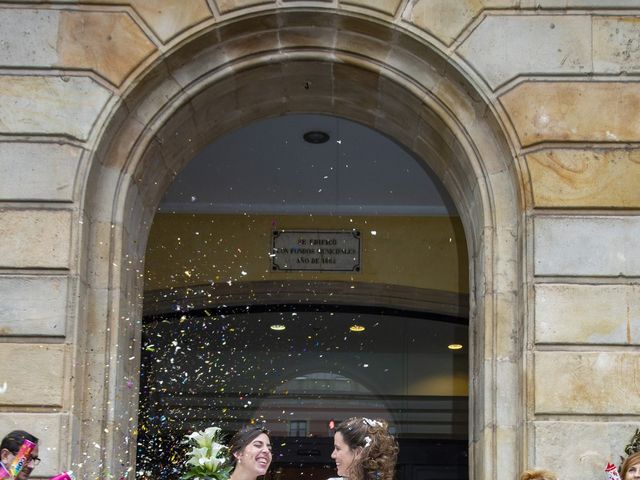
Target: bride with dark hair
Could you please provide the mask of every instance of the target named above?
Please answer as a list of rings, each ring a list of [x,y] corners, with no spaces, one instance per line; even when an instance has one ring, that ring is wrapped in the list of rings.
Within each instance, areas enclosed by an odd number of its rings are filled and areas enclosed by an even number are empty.
[[[229,452],[234,468],[229,480],[254,480],[259,476],[264,476],[272,460],[271,444],[267,430],[262,427],[249,427],[238,431],[232,438],[229,445]]]
[[[341,422],[335,430],[334,447],[331,457],[335,461],[338,475],[353,480],[392,480],[399,448],[395,439],[388,431],[388,425],[385,420],[377,419],[373,420],[365,417],[354,417]]]

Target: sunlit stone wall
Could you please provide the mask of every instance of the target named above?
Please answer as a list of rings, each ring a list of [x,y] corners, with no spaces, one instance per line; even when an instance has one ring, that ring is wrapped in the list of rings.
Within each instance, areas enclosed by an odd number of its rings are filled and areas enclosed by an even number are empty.
[[[640,275],[640,164],[637,143],[640,139],[640,66],[638,6],[635,0],[346,0],[342,1],[194,0],[67,1],[45,2],[0,2],[0,321],[2,375],[0,379],[0,433],[19,426],[42,437],[42,465],[35,471],[44,478],[70,467],[95,473],[102,466],[118,478],[131,466],[125,458],[113,459],[114,444],[135,444],[135,413],[118,407],[136,371],[136,319],[115,309],[116,300],[136,302],[141,286],[119,282],[120,269],[143,270],[139,261],[129,265],[123,245],[126,234],[137,230],[134,219],[127,226],[104,220],[103,211],[118,210],[121,199],[108,199],[90,209],[85,200],[94,193],[88,181],[99,148],[109,141],[115,113],[148,70],[161,71],[163,60],[175,47],[197,41],[200,32],[263,12],[313,9],[343,18],[371,18],[371,33],[401,31],[429,45],[447,61],[435,69],[458,69],[496,118],[512,153],[522,200],[519,240],[522,254],[508,262],[522,278],[517,287],[525,301],[518,309],[518,334],[499,337],[496,344],[514,346],[521,367],[510,381],[522,391],[523,405],[512,405],[519,420],[507,436],[495,435],[498,478],[515,478],[510,474],[532,464],[557,470],[563,479],[596,478],[602,456],[616,459],[640,420],[640,300],[638,282]],[[366,109],[383,84],[363,84],[360,97],[353,93],[354,107]],[[391,49],[382,55],[415,77],[413,57],[394,59]],[[162,89],[145,98],[149,109],[176,93]],[[131,361],[111,357],[118,342],[131,344]],[[116,185],[120,174],[136,167],[123,162],[124,167],[102,166]],[[517,437],[520,456],[500,457],[501,448]],[[236,47],[250,53],[260,45],[247,31],[246,43]],[[318,37],[315,45],[331,53],[335,38]],[[449,85],[432,86],[442,100],[447,98]],[[493,190],[494,208],[499,208],[502,192]],[[380,40],[380,50],[394,42],[393,35]],[[185,57],[179,61],[200,66],[195,58]],[[488,178],[496,172],[467,172]],[[509,292],[480,292],[496,298]],[[488,270],[481,275],[498,276],[504,272]],[[127,238],[143,247],[147,239]],[[138,188],[154,190],[153,181]],[[158,170],[158,178],[172,173]]]

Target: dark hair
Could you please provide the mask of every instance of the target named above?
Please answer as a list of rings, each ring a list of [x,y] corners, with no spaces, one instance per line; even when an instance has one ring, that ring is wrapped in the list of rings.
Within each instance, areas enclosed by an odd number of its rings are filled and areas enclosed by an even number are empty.
[[[0,450],[6,449],[12,453],[16,454],[25,440],[28,440],[34,443],[38,443],[38,438],[25,431],[21,430],[14,430],[5,436],[0,444]]]
[[[620,477],[624,480],[627,473],[630,468],[634,465],[640,462],[640,451],[632,454],[627,457],[622,464],[620,470]]]
[[[269,432],[264,426],[249,426],[243,428],[234,434],[229,443],[229,454],[231,463],[235,466],[236,460],[235,453],[242,450],[250,443],[261,434],[265,434],[269,437]]]
[[[398,446],[394,437],[389,433],[387,421],[379,419],[373,420],[361,417],[353,417],[340,423],[336,429],[336,433],[340,432],[349,448],[353,450],[359,447],[363,449],[361,454],[356,456],[349,469],[349,480],[393,480],[394,472],[398,451]]]

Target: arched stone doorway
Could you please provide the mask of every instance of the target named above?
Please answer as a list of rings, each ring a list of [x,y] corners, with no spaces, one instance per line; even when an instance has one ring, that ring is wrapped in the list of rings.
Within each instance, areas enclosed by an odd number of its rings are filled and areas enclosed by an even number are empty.
[[[243,425],[259,422],[269,427],[275,455],[271,470],[279,479],[328,478],[336,472],[330,458],[333,432],[327,425],[356,415],[387,420],[401,447],[395,473],[398,480],[419,480],[423,478],[468,478],[468,257],[460,220],[436,178],[403,148],[369,128],[335,117],[291,114],[257,121],[215,140],[190,161],[170,185],[154,217],[145,254],[145,271],[138,446],[135,471],[140,478],[177,478],[183,470],[183,436],[214,424],[230,435]],[[283,234],[308,246],[315,234],[326,235],[327,246],[336,241],[354,254],[322,257],[338,264],[314,265],[310,253],[280,256],[276,241]],[[308,131],[323,131],[332,141],[312,145],[303,138]],[[353,380],[367,386],[366,390],[347,388]]]
[[[78,340],[77,376],[88,375],[88,387],[76,402],[81,431],[77,458],[94,444],[103,446],[104,457],[83,466],[90,472],[123,470],[134,461],[135,444],[130,435],[135,428],[137,400],[135,382],[139,346],[143,260],[147,235],[156,206],[175,174],[200,148],[222,134],[254,120],[287,113],[327,113],[351,119],[381,131],[426,160],[447,187],[461,215],[466,232],[471,268],[470,320],[472,341],[470,462],[474,478],[515,478],[524,444],[524,409],[519,408],[523,390],[523,349],[518,336],[524,314],[520,281],[522,215],[517,168],[491,108],[466,78],[431,47],[397,28],[356,17],[316,11],[293,11],[275,14],[266,13],[216,26],[161,58],[126,96],[126,102],[116,111],[103,134],[89,177],[85,212],[88,252],[81,275],[87,336]]]

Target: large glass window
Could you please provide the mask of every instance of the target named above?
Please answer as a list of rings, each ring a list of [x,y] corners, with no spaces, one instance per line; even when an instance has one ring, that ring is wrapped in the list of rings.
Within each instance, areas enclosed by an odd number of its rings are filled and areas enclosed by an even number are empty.
[[[187,314],[177,312],[145,318],[138,464],[139,476],[168,479],[179,477],[185,457],[179,441],[185,433],[215,424],[230,433],[246,424],[263,423],[271,430],[274,449],[273,475],[281,479],[299,479],[301,474],[322,480],[335,475],[330,457],[332,446],[332,426],[351,416],[386,418],[400,442],[398,480],[467,478],[468,382],[467,321],[463,318],[366,308],[297,305],[193,311]],[[450,350],[451,345],[463,345],[460,350]]]
[[[145,259],[145,290],[139,426],[138,476],[165,480],[179,477],[185,457],[180,441],[186,433],[216,424],[230,434],[245,424],[264,423],[271,430],[275,456],[270,475],[280,480],[325,479],[336,475],[331,458],[333,426],[352,415],[386,419],[400,442],[397,480],[467,479],[468,411],[468,272],[467,249],[459,216],[443,185],[428,167],[428,159],[419,159],[389,138],[350,120],[312,114],[290,115],[262,120],[233,131],[208,145],[178,175],[161,202],[150,233]],[[293,265],[310,259],[303,256],[283,263],[271,259],[286,252],[274,244],[283,231],[308,232],[319,237],[330,231],[357,232],[357,262],[350,268],[334,268],[327,249],[315,269],[295,269]]]

